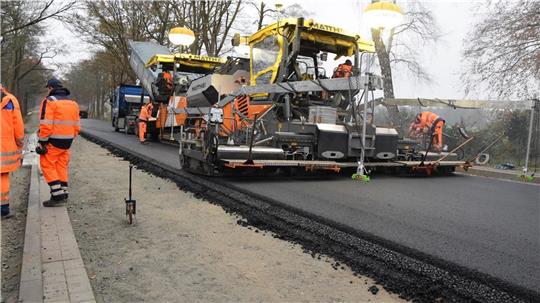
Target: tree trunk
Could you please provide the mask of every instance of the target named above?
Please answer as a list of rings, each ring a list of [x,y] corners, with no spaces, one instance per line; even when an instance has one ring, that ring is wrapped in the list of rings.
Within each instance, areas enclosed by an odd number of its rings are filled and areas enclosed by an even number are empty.
[[[259,17],[257,27],[257,31],[261,29],[262,29],[262,27],[265,15],[265,3],[263,2],[261,2],[259,10],[258,9]]]
[[[383,88],[384,98],[394,98],[394,92],[392,74],[389,55],[381,36],[381,30],[377,29],[372,29],[372,37],[375,44],[375,48],[379,62],[381,70],[381,74],[384,80]],[[396,126],[400,126],[399,115],[399,108],[395,105],[385,105],[389,114],[392,125]]]

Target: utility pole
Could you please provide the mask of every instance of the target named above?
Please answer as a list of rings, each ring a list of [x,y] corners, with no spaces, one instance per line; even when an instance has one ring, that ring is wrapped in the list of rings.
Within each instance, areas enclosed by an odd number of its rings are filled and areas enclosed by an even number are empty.
[[[529,125],[529,130],[528,134],[526,150],[525,163],[523,170],[523,172],[525,175],[528,171],[530,153],[532,137],[533,133],[536,128],[534,117],[535,117],[536,111],[538,111],[540,107],[540,101],[537,99],[533,99],[533,104],[531,109]]]

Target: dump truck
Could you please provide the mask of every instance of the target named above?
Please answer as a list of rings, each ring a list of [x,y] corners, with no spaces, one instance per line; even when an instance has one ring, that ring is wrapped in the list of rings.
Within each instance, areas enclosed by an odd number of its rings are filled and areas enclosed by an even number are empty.
[[[140,109],[141,103],[147,102],[150,100],[147,92],[142,87],[137,85],[122,84],[117,86],[110,97],[109,101],[112,107],[111,114],[111,120],[112,126],[116,132],[123,131],[127,134],[135,134],[137,131],[137,119]]]

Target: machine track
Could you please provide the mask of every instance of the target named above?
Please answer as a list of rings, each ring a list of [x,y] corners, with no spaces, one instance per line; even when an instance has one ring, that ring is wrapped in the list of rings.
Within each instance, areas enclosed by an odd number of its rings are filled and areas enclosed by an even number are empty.
[[[540,302],[540,294],[505,282],[487,275],[432,257],[421,252],[404,247],[372,235],[353,230],[336,222],[321,218],[273,200],[250,193],[224,183],[218,179],[191,174],[174,168],[121,146],[83,131],[81,136],[98,144],[142,169],[158,176],[172,180],[183,190],[191,192],[196,196],[223,207],[227,212],[239,215],[238,225],[251,226],[274,233],[275,237],[301,245],[306,252],[317,258],[326,255],[339,261],[332,265],[338,270],[340,263],[347,264],[356,274],[368,276],[389,291],[397,293],[403,298],[419,302]]]

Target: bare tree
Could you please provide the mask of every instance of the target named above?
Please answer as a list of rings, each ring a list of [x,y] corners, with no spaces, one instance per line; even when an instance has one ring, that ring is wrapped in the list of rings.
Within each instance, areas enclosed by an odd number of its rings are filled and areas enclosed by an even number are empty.
[[[65,77],[65,84],[70,90],[72,95],[79,104],[90,107],[90,114],[95,118],[104,119],[105,104],[114,87],[118,84],[117,80],[118,74],[113,71],[115,58],[105,51],[99,51],[93,55],[90,59],[83,60],[72,65]]]
[[[242,1],[195,1],[192,5],[198,8],[199,13],[202,20],[202,32],[200,33],[200,37],[204,45],[207,54],[213,56],[219,56],[222,52],[226,41],[231,41],[226,37],[229,37],[230,30],[238,15],[241,9]]]
[[[220,55],[224,50],[232,26],[243,6],[241,1],[182,1],[178,0],[158,1],[136,1],[103,0],[99,1],[85,1],[81,9],[74,13],[71,18],[66,18],[67,23],[87,42],[97,46],[99,50],[90,58],[72,66],[67,77],[74,94],[82,101],[91,105],[92,114],[97,117],[103,117],[105,98],[115,86],[121,83],[135,82],[136,76],[129,66],[129,40],[142,41],[151,41],[174,48],[168,40],[168,33],[171,28],[178,26],[185,26],[193,30],[196,36],[196,40],[190,48],[191,52],[197,54],[204,52],[210,55]]]
[[[231,1],[184,1],[172,0],[173,5],[174,19],[178,22],[178,26],[186,26],[195,32],[196,38],[195,42],[190,47],[190,53],[200,54],[202,51],[211,56],[218,56],[225,52],[226,42],[230,41],[231,35],[231,30],[237,19],[239,14],[243,8],[243,3],[241,0]]]
[[[430,77],[423,67],[419,54],[419,44],[423,47],[431,44],[435,44],[441,36],[440,31],[432,12],[420,1],[412,1],[403,3],[402,8],[404,11],[405,22],[389,32],[384,33],[379,29],[372,29],[372,36],[375,46],[378,62],[384,82],[383,92],[385,98],[394,98],[395,96],[392,73],[393,69],[398,66],[403,66],[420,81],[429,82]],[[393,105],[385,105],[388,111],[390,120],[395,126],[402,126],[404,123],[401,118],[397,106]],[[388,39],[384,39],[385,33]]]
[[[151,19],[157,16],[147,13],[152,10],[153,2],[139,1],[131,1],[111,0],[105,1],[101,1],[86,1],[84,4],[84,9],[74,14],[67,21],[80,35],[86,42],[99,46],[105,50],[116,60],[112,62],[115,67],[115,74],[119,75],[120,81],[124,81],[128,79],[135,80],[135,76],[131,70],[128,59],[129,53],[128,40],[150,40],[149,32],[152,23]],[[161,5],[166,2],[160,2]]]
[[[13,93],[21,99],[23,110],[28,110],[27,100],[34,99],[34,94],[39,94],[41,90],[35,88],[32,81],[40,79],[43,84],[43,79],[50,76],[50,70],[43,66],[43,59],[53,58],[56,54],[57,46],[51,46],[39,41],[39,37],[44,33],[43,24],[44,20],[62,18],[66,12],[74,7],[75,2],[67,2],[57,3],[53,0],[49,0],[45,2],[27,1],[0,1],[1,12],[0,25],[2,38],[1,45],[1,76],[3,84]]]
[[[268,24],[265,20],[269,18],[273,21],[283,18],[297,18],[302,17],[307,18],[314,14],[307,10],[305,10],[303,6],[297,3],[292,4],[280,10],[276,8],[271,6],[267,3],[261,0],[257,0],[248,2],[250,8],[254,10],[257,16],[254,22],[252,17],[249,18],[249,23],[257,25],[254,29],[250,28],[248,32],[252,34],[253,30],[257,31],[261,29]]]
[[[63,14],[71,9],[75,6],[76,2],[64,2],[59,6],[52,5],[56,2],[53,0],[49,0],[36,5],[29,5],[28,1],[8,1],[12,3],[6,3],[1,5],[2,8],[8,7],[13,8],[15,7],[24,9],[25,15],[23,20],[18,20],[19,22],[8,24],[2,24],[2,30],[0,35],[2,36],[19,31],[37,24],[50,18],[62,18]],[[2,9],[2,15],[4,15],[4,9]]]
[[[514,2],[501,1],[495,2],[489,2],[487,6],[488,10],[484,17],[474,27],[465,40],[465,49],[462,55],[468,67],[463,71],[461,78],[467,93],[483,91],[487,91],[490,97],[506,98],[511,97],[529,97],[533,94],[538,94],[540,90],[540,24],[540,2],[532,0],[521,0]]]
[[[196,33],[196,40],[190,48],[191,53],[199,54],[203,51],[210,55],[218,55],[222,53],[231,29],[242,6],[242,1],[182,1],[178,0],[160,1],[136,1],[103,0],[99,1],[85,1],[84,9],[73,15],[68,22],[86,41],[102,48],[118,61],[115,64],[122,83],[128,79],[134,81],[135,77],[128,62],[129,54],[128,40],[152,41],[175,48],[169,44],[168,35],[170,29],[177,26],[186,26]]]
[[[249,5],[253,7],[256,10],[257,14],[257,19],[256,23],[257,25],[256,29],[257,31],[261,29],[262,29],[264,22],[265,17],[272,13],[275,13],[276,11],[277,10],[273,9],[267,5],[263,0],[258,3],[254,1],[253,2],[249,2]]]

